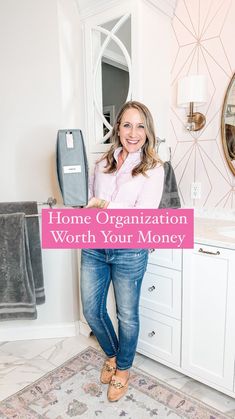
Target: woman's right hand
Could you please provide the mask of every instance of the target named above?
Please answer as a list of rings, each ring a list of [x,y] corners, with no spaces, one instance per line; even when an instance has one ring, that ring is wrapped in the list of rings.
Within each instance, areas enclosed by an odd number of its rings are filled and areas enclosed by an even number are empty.
[[[99,202],[100,200],[98,198],[92,197],[88,202],[87,206],[84,208],[99,208]]]
[[[92,197],[88,202],[87,206],[84,208],[106,208],[108,203],[105,200],[94,197]]]

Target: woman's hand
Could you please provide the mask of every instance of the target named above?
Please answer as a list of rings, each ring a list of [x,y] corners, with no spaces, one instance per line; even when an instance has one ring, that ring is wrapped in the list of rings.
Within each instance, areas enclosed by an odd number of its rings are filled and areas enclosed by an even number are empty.
[[[86,207],[84,208],[106,208],[108,204],[108,202],[102,199],[101,199],[94,197],[90,199]]]

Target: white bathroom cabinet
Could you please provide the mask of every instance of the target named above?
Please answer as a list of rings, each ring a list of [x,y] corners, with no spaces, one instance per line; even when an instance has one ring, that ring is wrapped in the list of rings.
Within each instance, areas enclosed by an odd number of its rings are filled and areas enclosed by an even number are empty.
[[[194,249],[186,250],[157,250],[151,255],[146,273],[144,278],[140,302],[140,317],[141,321],[138,351],[143,354],[157,361],[175,369],[235,398],[234,377],[235,345],[235,254],[234,250],[195,243]]]
[[[184,250],[183,255],[183,289],[182,324],[182,367],[187,374],[204,381],[210,385],[217,385],[219,388],[233,391],[234,375],[235,341],[235,252],[224,248],[209,246],[202,244],[196,243],[194,250]]]

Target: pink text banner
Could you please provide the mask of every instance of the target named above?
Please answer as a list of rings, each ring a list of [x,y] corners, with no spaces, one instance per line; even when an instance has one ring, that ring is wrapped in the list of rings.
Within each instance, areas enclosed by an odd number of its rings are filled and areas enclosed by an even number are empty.
[[[97,209],[90,209],[86,208],[72,209],[42,209],[42,247],[48,249],[65,248],[132,248],[193,248],[194,236],[194,216],[193,209]]]

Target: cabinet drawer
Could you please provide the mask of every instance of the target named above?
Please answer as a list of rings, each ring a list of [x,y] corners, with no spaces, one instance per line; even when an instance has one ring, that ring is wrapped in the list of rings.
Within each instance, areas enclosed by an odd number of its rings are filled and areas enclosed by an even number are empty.
[[[140,304],[143,307],[151,309],[163,314],[173,317],[177,319],[181,319],[181,272],[149,264],[143,280],[141,293]]]
[[[182,250],[180,249],[155,249],[149,256],[149,263],[152,264],[156,264],[165,267],[178,270],[181,270],[182,264]]]
[[[181,330],[181,321],[162,315],[151,310],[140,307],[140,331],[137,351],[141,352],[148,356],[162,359],[178,366],[180,365],[180,352]]]

